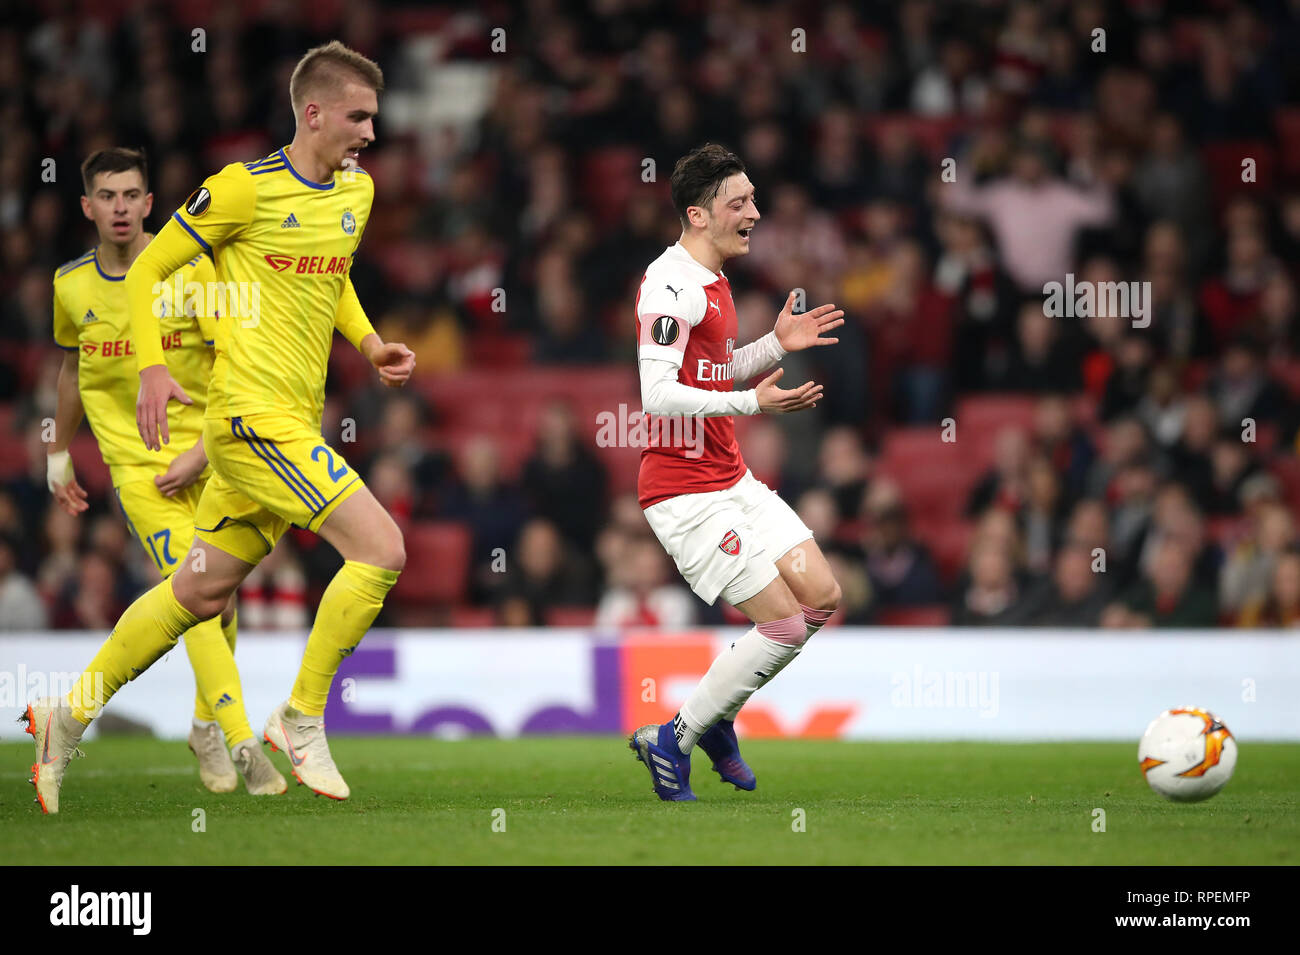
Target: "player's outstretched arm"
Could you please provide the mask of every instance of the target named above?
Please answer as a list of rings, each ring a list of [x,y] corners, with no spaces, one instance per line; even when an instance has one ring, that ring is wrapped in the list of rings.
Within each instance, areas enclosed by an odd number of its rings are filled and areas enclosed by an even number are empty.
[[[54,436],[47,453],[47,486],[60,507],[70,514],[77,515],[88,509],[88,496],[76,479],[69,451],[71,440],[84,416],[84,408],[80,397],[78,379],[79,351],[65,352],[58,374]]]
[[[646,414],[697,417],[715,417],[758,414],[760,409],[754,390],[738,391],[715,391],[693,387],[679,380],[679,364],[665,360],[642,357],[639,364],[643,410]]]

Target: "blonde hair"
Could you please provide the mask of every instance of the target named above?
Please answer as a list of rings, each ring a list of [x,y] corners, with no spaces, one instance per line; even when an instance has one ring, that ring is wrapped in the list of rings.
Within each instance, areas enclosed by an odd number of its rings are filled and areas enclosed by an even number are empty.
[[[295,115],[308,99],[323,93],[328,95],[340,93],[345,82],[356,79],[378,92],[384,89],[383,75],[379,65],[336,40],[309,50],[297,63],[290,80],[290,97]]]

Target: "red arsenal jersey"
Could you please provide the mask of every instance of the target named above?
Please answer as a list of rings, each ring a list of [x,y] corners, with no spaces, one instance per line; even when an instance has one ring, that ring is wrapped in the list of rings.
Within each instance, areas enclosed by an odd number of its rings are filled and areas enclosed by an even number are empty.
[[[669,361],[679,366],[679,382],[692,388],[729,392],[733,390],[733,352],[738,332],[737,317],[728,279],[697,262],[679,243],[669,248],[648,267],[637,294],[638,357]],[[656,418],[649,428],[647,445],[642,452],[638,481],[638,498],[644,508],[677,495],[722,490],[735,484],[746,472],[730,416]]]

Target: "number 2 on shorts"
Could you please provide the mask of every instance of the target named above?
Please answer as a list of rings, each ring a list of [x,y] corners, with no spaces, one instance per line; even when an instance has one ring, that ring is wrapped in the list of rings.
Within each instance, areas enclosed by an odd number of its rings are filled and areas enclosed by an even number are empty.
[[[321,445],[314,448],[311,454],[311,460],[318,462],[321,454],[323,453],[327,459],[326,466],[328,475],[332,481],[337,482],[342,477],[348,473],[348,467],[341,464],[336,472],[333,457],[331,450],[327,446]]]

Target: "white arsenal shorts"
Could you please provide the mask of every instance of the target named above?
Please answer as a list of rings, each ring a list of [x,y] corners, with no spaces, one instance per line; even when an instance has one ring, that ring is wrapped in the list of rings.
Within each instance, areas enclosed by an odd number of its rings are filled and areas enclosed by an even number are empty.
[[[693,591],[711,606],[720,595],[733,606],[756,595],[778,575],[775,561],[814,535],[789,505],[748,471],[735,485],[724,490],[678,495],[645,508],[644,513],[653,531]]]

